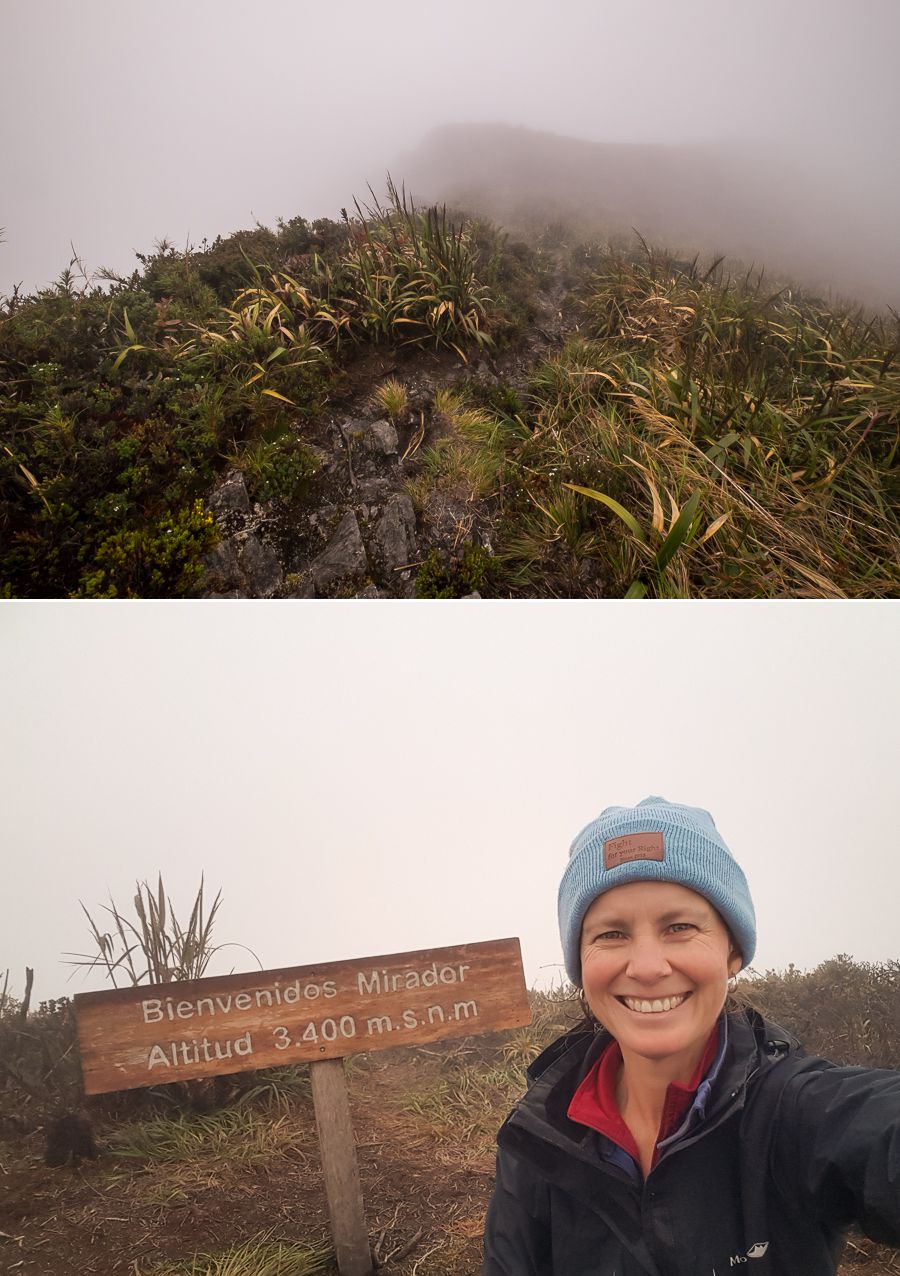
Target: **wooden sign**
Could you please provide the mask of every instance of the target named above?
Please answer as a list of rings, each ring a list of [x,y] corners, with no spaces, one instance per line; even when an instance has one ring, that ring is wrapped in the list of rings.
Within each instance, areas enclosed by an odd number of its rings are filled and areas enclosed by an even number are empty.
[[[94,1094],[293,1063],[341,1058],[350,1054],[522,1026],[531,1020],[518,939],[507,939],[305,967],[208,977],[200,980],[75,994],[74,1001],[86,1094]]]
[[[517,938],[318,965],[74,995],[74,1003],[86,1094],[94,1094],[280,1065],[308,1060],[332,1234],[340,1276],[371,1276],[374,1270],[368,1240],[343,1062],[344,1055],[526,1025],[532,1021]]]

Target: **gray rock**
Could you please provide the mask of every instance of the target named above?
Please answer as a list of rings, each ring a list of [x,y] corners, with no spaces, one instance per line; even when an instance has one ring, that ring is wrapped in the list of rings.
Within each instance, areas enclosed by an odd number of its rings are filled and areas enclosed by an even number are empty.
[[[376,476],[360,482],[357,487],[357,494],[360,501],[366,502],[371,506],[378,506],[384,503],[393,490],[392,485],[394,479]]]
[[[246,586],[252,597],[271,597],[284,581],[281,565],[274,551],[253,534],[249,534],[240,546],[238,552],[238,562],[246,581]]]
[[[410,499],[405,493],[396,493],[390,499],[375,526],[372,538],[372,547],[379,564],[387,571],[393,571],[410,563],[415,556],[415,511]]]
[[[379,599],[387,596],[374,584],[370,584],[354,596],[359,599]]]
[[[348,442],[360,446],[366,451],[374,455],[391,456],[396,455],[398,448],[398,436],[395,427],[387,420],[369,421],[357,419],[347,421],[342,424],[342,431]]]
[[[325,549],[312,563],[309,572],[310,577],[317,586],[325,586],[344,578],[368,574],[369,566],[356,515],[351,509],[343,517],[337,529]]]
[[[230,538],[222,541],[206,554],[202,560],[205,573],[204,586],[208,596],[234,596],[234,591],[238,591],[238,597],[244,583],[234,542]]]
[[[210,510],[216,517],[233,513],[250,513],[250,502],[243,476],[237,471],[231,471],[226,477],[224,481],[209,497],[207,503]]]

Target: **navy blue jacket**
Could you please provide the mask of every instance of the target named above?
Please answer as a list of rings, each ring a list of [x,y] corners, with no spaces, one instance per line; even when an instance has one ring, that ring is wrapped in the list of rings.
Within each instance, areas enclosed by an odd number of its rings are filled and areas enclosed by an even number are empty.
[[[497,1180],[486,1223],[483,1276],[718,1276],[746,1266],[746,1276],[834,1276],[846,1228],[854,1222],[875,1241],[900,1244],[900,1071],[840,1067],[805,1054],[791,1035],[751,1013],[728,1016],[728,1046],[699,1120],[665,1149],[645,1181],[607,1158],[612,1147],[603,1135],[569,1119],[566,1112],[573,1093],[610,1039],[579,1028],[554,1042],[529,1069],[530,1088],[502,1126],[498,1137]]]

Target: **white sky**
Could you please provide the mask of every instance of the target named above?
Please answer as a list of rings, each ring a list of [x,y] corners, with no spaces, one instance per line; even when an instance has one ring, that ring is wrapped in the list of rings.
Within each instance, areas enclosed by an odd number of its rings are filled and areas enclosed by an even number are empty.
[[[0,883],[0,964],[21,994],[25,964],[35,966],[38,999],[102,985],[61,964],[61,953],[85,950],[88,932],[78,904],[129,903],[137,879],[164,877],[178,911],[186,912],[203,871],[209,888],[224,891],[216,938],[250,945],[267,969],[511,936],[521,936],[528,984],[560,977],[555,893],[573,836],[607,804],[631,804],[652,793],[708,808],[748,876],[759,916],[758,968],[813,965],[843,950],[864,961],[900,957],[896,820],[900,693],[896,674],[900,613],[896,603],[785,602],[258,603],[83,603],[0,602],[0,804],[3,844]],[[252,967],[240,949],[229,949],[209,973]]]
[[[817,196],[805,195],[811,226],[840,212],[848,237],[884,243],[900,212],[895,140],[900,91],[896,67],[900,14],[896,0],[757,0],[740,5],[711,0],[465,0],[442,5],[415,0],[345,0],[338,5],[302,0],[275,0],[253,7],[236,0],[0,0],[4,61],[0,87],[0,227],[0,294],[22,281],[27,291],[56,279],[75,249],[91,273],[103,264],[125,272],[164,235],[180,247],[282,217],[333,215],[372,185],[381,192],[388,166],[399,180],[398,159],[434,126],[458,122],[504,122],[598,141],[664,143],[749,141],[789,156],[788,173],[812,168],[820,180]]]

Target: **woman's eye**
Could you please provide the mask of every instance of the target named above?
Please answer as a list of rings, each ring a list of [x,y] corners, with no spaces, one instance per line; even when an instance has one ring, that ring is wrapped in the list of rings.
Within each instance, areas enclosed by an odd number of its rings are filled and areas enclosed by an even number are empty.
[[[692,923],[675,923],[670,926],[670,930],[677,932],[683,932],[695,929]]]
[[[619,931],[609,931],[598,934],[595,938],[595,941],[612,940],[617,940],[623,938],[623,932]]]

